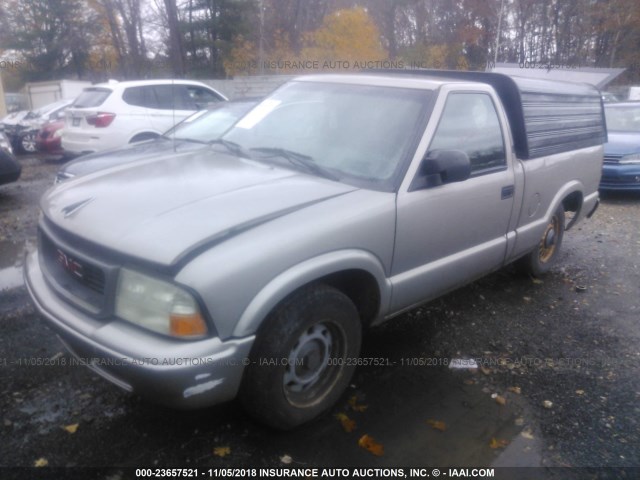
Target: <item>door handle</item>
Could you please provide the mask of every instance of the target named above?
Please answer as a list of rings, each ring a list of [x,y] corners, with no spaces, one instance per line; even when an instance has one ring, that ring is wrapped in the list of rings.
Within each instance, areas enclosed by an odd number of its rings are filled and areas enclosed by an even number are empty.
[[[501,194],[501,199],[505,199],[512,198],[514,194],[514,185],[510,185],[502,187]]]

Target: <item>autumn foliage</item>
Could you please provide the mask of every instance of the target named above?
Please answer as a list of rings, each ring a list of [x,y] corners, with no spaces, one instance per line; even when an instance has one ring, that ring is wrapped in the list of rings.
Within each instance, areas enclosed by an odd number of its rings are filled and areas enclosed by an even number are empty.
[[[494,61],[500,62],[541,64],[550,63],[572,67],[625,67],[628,82],[640,82],[640,9],[636,0],[446,0],[373,0],[366,2],[354,0],[238,0],[192,1],[170,0],[147,2],[124,0],[4,0],[0,5],[0,60],[19,62],[21,70],[6,69],[2,72],[5,86],[18,85],[22,81],[73,78],[95,80],[179,76],[211,78],[274,73],[307,73],[311,70],[351,71],[366,68],[405,66],[415,67],[482,70]]]

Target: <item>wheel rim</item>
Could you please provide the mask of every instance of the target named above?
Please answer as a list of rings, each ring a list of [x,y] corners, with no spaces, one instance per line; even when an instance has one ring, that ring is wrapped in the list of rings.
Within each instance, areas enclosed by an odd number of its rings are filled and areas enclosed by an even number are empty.
[[[22,140],[22,146],[25,151],[30,152],[34,152],[36,151],[35,140],[35,136],[30,134],[29,135],[25,135]]]
[[[344,332],[336,324],[323,322],[315,324],[304,331],[298,338],[291,349],[286,360],[285,372],[283,376],[283,385],[286,397],[292,405],[307,406],[319,402],[331,389],[336,380],[343,365],[331,365],[331,358],[342,358],[345,351],[346,341]]]
[[[558,234],[560,231],[560,222],[558,216],[554,215],[551,220],[551,221],[547,226],[539,244],[539,259],[541,263],[547,263],[552,259],[556,251]]]

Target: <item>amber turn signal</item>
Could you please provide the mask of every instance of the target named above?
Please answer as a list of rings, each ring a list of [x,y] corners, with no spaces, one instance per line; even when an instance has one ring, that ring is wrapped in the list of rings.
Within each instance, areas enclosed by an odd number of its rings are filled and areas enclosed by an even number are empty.
[[[184,337],[201,336],[207,334],[207,329],[206,324],[200,314],[196,312],[191,314],[180,314],[172,313],[170,317],[170,334],[179,337]]]

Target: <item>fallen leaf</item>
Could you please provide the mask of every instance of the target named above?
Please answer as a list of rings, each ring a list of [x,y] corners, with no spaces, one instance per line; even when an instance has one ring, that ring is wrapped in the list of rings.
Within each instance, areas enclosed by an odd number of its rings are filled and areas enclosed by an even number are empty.
[[[497,440],[496,438],[492,438],[489,445],[491,449],[495,449],[502,448],[506,447],[508,445],[508,441],[504,440]]]
[[[215,447],[213,450],[213,454],[219,457],[224,457],[230,454],[232,452],[231,451],[230,447],[226,446],[221,446],[219,447]]]
[[[382,456],[384,453],[384,446],[378,443],[369,435],[365,434],[358,441],[358,445],[362,448],[366,449],[371,453],[376,456]]]
[[[292,462],[293,461],[291,456],[285,454],[281,457],[280,458],[280,462],[284,464],[291,464]]]
[[[508,391],[519,395],[520,393],[521,395],[521,388],[516,386],[517,387],[510,387],[507,389]]]
[[[583,390],[577,390],[574,392],[578,395],[584,395],[585,391]]]
[[[500,405],[506,405],[506,400],[503,396],[497,395],[495,398],[496,403],[497,403]]]
[[[444,432],[444,430],[445,432],[447,427],[445,422],[430,419],[426,421],[428,422],[427,423],[435,429]]]
[[[484,366],[481,366],[480,369],[484,375],[489,375],[491,372],[492,371],[488,368]]]
[[[541,280],[537,278],[532,278],[532,282],[535,284],[542,284],[545,283]]]
[[[475,385],[477,383],[476,380],[472,379],[466,379],[462,382],[466,385]]]
[[[356,422],[348,417],[345,413],[339,413],[334,416],[340,421],[340,422],[345,432],[350,433],[356,428]]]
[[[46,459],[41,457],[34,462],[34,467],[44,467],[48,465],[48,460]]]
[[[525,296],[523,297],[522,297],[525,302],[529,302],[531,301],[531,297]]]
[[[547,409],[551,409],[553,406],[553,402],[552,402],[548,400],[544,400],[543,403],[543,407]]]
[[[521,436],[525,438],[530,440],[534,439],[534,437],[531,431],[527,430],[523,430],[521,433]]]
[[[63,427],[63,429],[67,431],[68,433],[73,434],[76,432],[79,426],[79,424],[78,423],[69,425]]]
[[[353,411],[359,412],[363,412],[369,407],[366,405],[361,405],[357,404],[357,398],[354,394],[354,396],[350,397],[348,401],[348,403]]]

